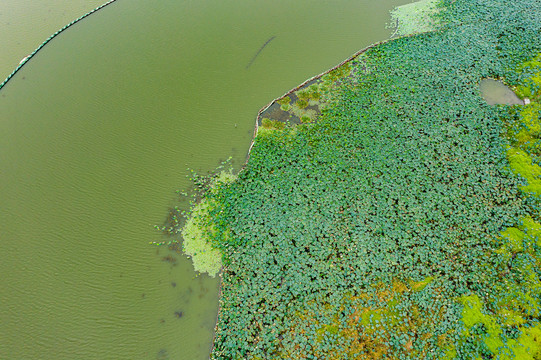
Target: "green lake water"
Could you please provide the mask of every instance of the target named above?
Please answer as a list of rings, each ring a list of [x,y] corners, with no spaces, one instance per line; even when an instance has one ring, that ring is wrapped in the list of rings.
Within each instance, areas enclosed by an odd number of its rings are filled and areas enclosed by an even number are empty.
[[[19,61],[33,51],[47,37],[74,19],[105,2],[104,0],[0,0],[0,42],[1,46],[0,57],[0,83],[18,65]]]
[[[502,104],[503,105],[523,105],[524,103],[514,92],[501,82],[493,79],[484,79],[480,82],[479,87],[482,95],[486,102],[490,105]]]
[[[365,46],[388,37],[392,31],[385,28],[389,10],[408,1],[341,0],[337,1],[255,1],[119,0],[60,34],[23,67],[0,93],[0,359],[208,359],[217,312],[218,280],[194,273],[189,259],[148,243],[171,240],[153,228],[163,223],[171,206],[177,205],[176,189],[188,189],[187,167],[202,173],[214,169],[231,155],[236,169],[243,163],[253,132],[255,117],[260,108],[307,78],[326,70]],[[99,1],[52,0],[46,1],[1,0],[0,5],[0,74],[8,75],[18,62],[59,27],[98,5]],[[259,54],[249,69],[245,68],[263,44],[274,35],[273,39]]]

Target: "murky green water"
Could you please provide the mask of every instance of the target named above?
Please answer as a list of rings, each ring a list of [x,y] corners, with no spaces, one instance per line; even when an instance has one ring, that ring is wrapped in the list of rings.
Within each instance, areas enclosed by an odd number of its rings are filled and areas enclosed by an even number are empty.
[[[164,248],[151,247],[148,242],[167,240],[152,227],[163,222],[169,207],[175,204],[175,190],[188,187],[186,167],[205,172],[215,167],[230,155],[238,168],[247,153],[257,110],[290,88],[337,63],[364,46],[387,37],[391,31],[384,28],[389,9],[407,1],[254,1],[120,0],[61,34],[34,57],[0,92],[0,359],[206,359],[210,350],[217,307],[218,281],[203,275],[195,277],[188,259],[173,254],[174,262],[162,260],[171,254]],[[3,30],[25,20],[15,11],[39,8],[35,1],[3,0],[0,4],[0,42],[14,51],[12,55],[1,59],[1,71],[6,73],[38,45],[33,28],[8,34]],[[67,5],[67,0],[40,1],[56,11]],[[275,35],[247,70],[247,65],[263,44]],[[38,37],[42,40],[50,34],[48,30]],[[18,41],[33,46],[14,46]],[[99,2],[87,1],[90,9]]]
[[[483,79],[479,85],[482,95],[486,102],[490,105],[502,104],[503,105],[523,105],[524,103],[514,92],[501,82],[496,80],[490,79]]]
[[[105,2],[104,0],[0,0],[0,82],[8,76],[18,64],[20,60],[30,53],[47,37],[74,19]]]

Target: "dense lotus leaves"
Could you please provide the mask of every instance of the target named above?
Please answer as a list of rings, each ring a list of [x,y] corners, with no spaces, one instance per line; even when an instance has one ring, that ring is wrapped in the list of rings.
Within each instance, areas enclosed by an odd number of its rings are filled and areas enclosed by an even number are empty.
[[[526,71],[520,66],[541,53],[541,1],[518,1],[444,0],[439,15],[438,31],[393,40],[371,49],[351,65],[354,76],[343,78],[326,97],[333,97],[315,124],[268,129],[257,136],[248,162],[234,183],[220,184],[206,194],[208,202],[209,240],[223,255],[222,294],[212,359],[376,359],[447,359],[533,358],[540,353],[541,249],[540,201],[535,192],[524,190],[538,179],[527,172],[539,163],[539,108],[488,106],[480,96],[478,82],[485,77],[500,78],[510,86],[527,86],[534,71]],[[508,151],[522,151],[528,159],[522,169],[514,168]]]

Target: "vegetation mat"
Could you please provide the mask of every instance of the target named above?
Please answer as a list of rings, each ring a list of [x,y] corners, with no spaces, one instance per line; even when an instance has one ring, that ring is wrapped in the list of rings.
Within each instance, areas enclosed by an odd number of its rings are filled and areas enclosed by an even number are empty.
[[[539,90],[541,86],[541,0],[442,0],[432,14],[436,30],[389,41],[368,50],[348,66],[347,75],[321,99],[314,94],[305,101],[320,101],[327,105],[318,109],[317,122],[271,124],[258,132],[247,165],[234,181],[214,182],[212,190],[205,194],[204,215],[199,208],[194,215],[211,246],[220,251],[223,263],[220,311],[211,359],[541,359],[540,283],[541,239],[541,166]],[[529,105],[491,106],[483,102],[478,85],[483,78],[498,78],[532,101]],[[290,111],[289,102],[283,102],[281,111]]]

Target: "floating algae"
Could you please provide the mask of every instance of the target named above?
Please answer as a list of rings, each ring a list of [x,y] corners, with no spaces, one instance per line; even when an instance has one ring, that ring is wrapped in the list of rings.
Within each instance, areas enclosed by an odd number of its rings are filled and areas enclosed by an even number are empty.
[[[212,246],[211,241],[206,235],[215,231],[208,223],[209,211],[212,207],[212,202],[206,197],[192,209],[190,216],[182,230],[182,236],[184,240],[183,247],[184,252],[192,259],[195,271],[208,273],[211,277],[215,277],[222,267],[221,259],[222,255],[220,251]],[[235,180],[236,176],[229,171],[222,171],[220,175],[211,181],[209,192],[213,192],[218,188]]]

